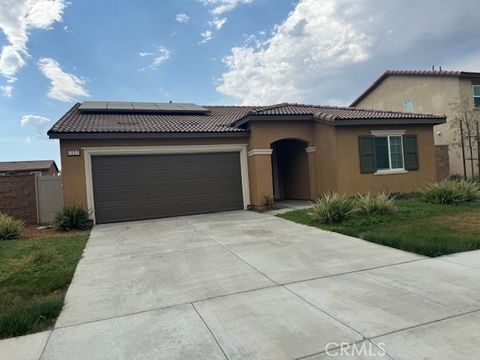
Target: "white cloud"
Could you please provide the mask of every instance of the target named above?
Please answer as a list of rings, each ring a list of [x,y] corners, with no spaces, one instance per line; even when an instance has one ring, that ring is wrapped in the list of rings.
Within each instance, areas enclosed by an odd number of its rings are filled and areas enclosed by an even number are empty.
[[[148,66],[148,68],[153,69],[155,69],[170,58],[171,54],[170,50],[162,46],[159,46],[156,50],[155,52],[140,52],[138,56],[146,58],[152,57],[153,58],[151,62]],[[139,70],[143,71],[147,69],[145,67]]]
[[[258,42],[255,37],[250,38],[248,43],[232,48],[230,54],[223,59],[226,70],[218,81],[217,91],[250,104],[266,104],[287,101],[321,102],[326,101],[349,103],[377,76],[387,68],[407,67],[426,68],[439,63],[447,51],[458,51],[459,45],[480,41],[475,14],[480,13],[480,2],[472,0],[459,0],[455,3],[446,1],[426,0],[415,4],[415,12],[401,0],[393,0],[386,2],[371,0],[300,0],[284,21],[276,26],[268,39]]]
[[[190,18],[187,14],[183,13],[180,13],[176,15],[176,21],[180,23],[188,23],[190,19]]]
[[[0,73],[7,78],[8,82],[12,83],[16,81],[15,75],[19,69],[21,69],[25,64],[24,56],[24,52],[18,50],[14,45],[8,45],[4,46],[0,54]]]
[[[36,140],[46,139],[46,134],[50,123],[50,119],[43,116],[31,114],[27,114],[22,116],[20,123],[21,127],[26,128],[30,128],[32,133],[27,137],[27,142],[30,142]]]
[[[69,73],[64,72],[61,68],[58,62],[50,58],[41,58],[38,63],[39,69],[46,78],[50,80],[51,86],[48,92],[48,96],[53,99],[66,102],[75,101],[77,98],[90,96],[88,92],[85,88],[85,79]]]
[[[250,4],[254,1],[252,0],[200,0],[203,4],[209,7],[210,7],[210,12],[215,15],[220,15],[227,12],[234,10],[238,5],[243,4]]]
[[[28,54],[27,44],[30,31],[36,29],[42,29],[46,30],[50,29],[53,23],[61,21],[64,9],[66,5],[65,0],[0,0],[0,28],[5,35],[9,44],[3,46],[0,55],[0,74],[7,78],[9,82],[14,82],[16,73],[25,65]]]
[[[3,95],[7,97],[11,97],[12,95],[13,87],[10,85],[3,85],[1,86],[0,87],[0,91]]]
[[[213,38],[213,34],[212,31],[208,30],[207,30],[204,32],[200,33],[202,39],[199,43],[199,44],[203,44],[209,41]]]
[[[223,26],[226,23],[227,19],[226,17],[222,18],[216,18],[214,19],[215,20],[209,21],[210,26],[214,27],[218,30],[220,30]]]

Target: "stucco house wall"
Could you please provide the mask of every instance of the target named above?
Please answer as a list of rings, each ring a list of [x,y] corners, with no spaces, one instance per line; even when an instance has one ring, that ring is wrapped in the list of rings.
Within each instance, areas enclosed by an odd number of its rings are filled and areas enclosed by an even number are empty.
[[[242,144],[246,145],[248,142],[248,138],[244,137],[229,138],[182,139],[101,139],[97,140],[89,139],[81,140],[71,139],[60,139],[60,148],[62,167],[62,178],[64,193],[64,200],[66,204],[77,204],[88,208],[85,170],[84,153],[83,149],[87,148],[108,147],[159,146],[186,145],[201,145]],[[68,156],[68,150],[81,150],[80,156]]]
[[[428,126],[420,127],[391,127],[381,126],[379,127],[336,127],[336,134],[337,191],[349,195],[353,195],[357,193],[374,192],[413,192],[418,191],[427,185],[436,181],[435,152],[432,127]],[[393,174],[360,174],[360,162],[358,150],[358,135],[369,135],[371,130],[406,130],[406,135],[417,135],[418,147],[419,166],[418,170],[411,170],[405,173]]]
[[[338,191],[348,194],[371,191],[415,191],[429,183],[435,181],[436,174],[434,158],[433,134],[431,126],[400,126],[390,127],[384,126],[336,127],[318,122],[271,121],[267,122],[253,122],[250,127],[250,136],[237,137],[186,139],[119,139],[77,140],[61,139],[60,144],[65,203],[87,206],[87,196],[83,148],[103,147],[156,146],[179,145],[248,144],[248,150],[268,150],[275,141],[283,139],[294,139],[303,141],[309,149],[305,157],[308,163],[308,173],[298,175],[302,180],[294,183],[293,186],[309,187],[308,191],[302,188],[290,190],[296,194],[310,194],[309,198],[313,200],[326,191]],[[372,129],[394,130],[407,130],[407,134],[416,134],[418,138],[420,165],[420,169],[403,174],[377,175],[360,173],[358,143],[358,135],[368,135]],[[273,197],[272,163],[270,154],[261,153],[248,156],[249,185],[251,205],[262,205],[265,197]],[[82,150],[80,156],[68,156],[68,150]]]
[[[455,115],[451,105],[457,103],[462,99],[470,99],[473,107],[473,93],[471,80],[448,76],[443,77],[439,76],[430,77],[399,75],[390,75],[380,83],[380,85],[371,92],[355,106],[359,108],[379,110],[404,111],[404,102],[410,99],[413,103],[413,112],[447,116],[447,123],[434,126],[434,137],[435,145],[449,145],[450,174],[463,174],[463,161],[461,155],[461,148],[457,145],[458,141],[455,137],[455,132],[451,127],[449,120]],[[475,175],[478,175],[478,167],[475,163]]]

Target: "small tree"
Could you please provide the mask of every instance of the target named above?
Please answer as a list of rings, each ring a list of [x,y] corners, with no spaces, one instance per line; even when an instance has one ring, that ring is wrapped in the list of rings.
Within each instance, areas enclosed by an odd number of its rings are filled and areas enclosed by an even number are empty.
[[[451,104],[453,115],[450,121],[450,127],[454,133],[454,144],[460,147],[462,154],[462,158],[464,166],[464,177],[467,178],[465,150],[468,152],[469,157],[468,159],[471,170],[472,179],[474,175],[474,156],[475,150],[479,145],[479,141],[480,141],[477,130],[480,122],[480,112],[474,108],[470,101],[465,99],[457,103]]]

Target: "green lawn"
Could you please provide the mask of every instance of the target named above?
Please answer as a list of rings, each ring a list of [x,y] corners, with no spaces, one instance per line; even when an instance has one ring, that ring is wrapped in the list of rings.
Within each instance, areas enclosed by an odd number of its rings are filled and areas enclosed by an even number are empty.
[[[436,205],[425,203],[418,195],[410,198],[394,200],[398,209],[391,215],[357,215],[339,224],[333,225],[326,225],[315,222],[309,214],[309,209],[294,211],[277,216],[296,222],[364,239],[373,242],[411,252],[433,257],[453,253],[480,249],[480,203],[464,203],[456,206],[442,205]]]
[[[0,338],[4,338],[23,335],[44,330],[52,327],[62,307],[65,294],[88,238],[88,234],[1,241],[0,242]]]

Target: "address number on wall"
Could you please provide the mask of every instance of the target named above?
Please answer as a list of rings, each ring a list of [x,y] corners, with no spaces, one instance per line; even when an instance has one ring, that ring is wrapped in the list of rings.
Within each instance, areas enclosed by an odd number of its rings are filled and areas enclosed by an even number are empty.
[[[80,156],[80,150],[68,150],[67,155],[70,156]]]

